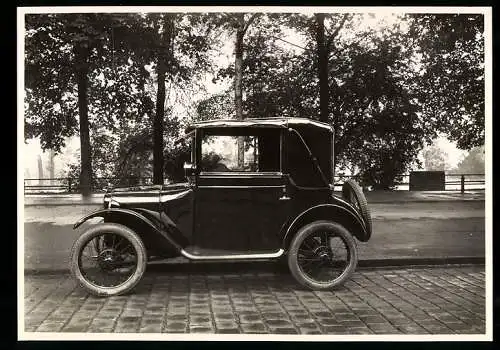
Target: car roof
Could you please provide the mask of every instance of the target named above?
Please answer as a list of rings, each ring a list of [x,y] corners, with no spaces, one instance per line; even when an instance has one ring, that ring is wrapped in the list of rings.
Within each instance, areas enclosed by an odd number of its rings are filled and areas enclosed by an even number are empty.
[[[308,125],[313,126],[331,131],[333,130],[331,126],[325,123],[306,118],[287,117],[289,118],[254,118],[241,120],[231,119],[220,119],[197,122],[192,124],[185,129],[187,134],[195,129],[204,128],[214,128],[237,127],[254,127],[285,128],[292,127],[295,125]]]

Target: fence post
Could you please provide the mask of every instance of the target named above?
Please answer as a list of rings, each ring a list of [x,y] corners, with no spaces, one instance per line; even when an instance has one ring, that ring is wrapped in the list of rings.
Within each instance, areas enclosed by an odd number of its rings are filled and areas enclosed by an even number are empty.
[[[461,192],[463,195],[465,188],[465,177],[462,173],[461,178]]]
[[[71,192],[72,188],[71,189],[72,185],[71,178],[68,178],[68,192]]]

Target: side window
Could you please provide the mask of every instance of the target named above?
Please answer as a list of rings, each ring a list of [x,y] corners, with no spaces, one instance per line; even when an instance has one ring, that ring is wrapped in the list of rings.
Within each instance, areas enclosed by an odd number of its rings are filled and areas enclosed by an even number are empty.
[[[280,162],[279,153],[280,147],[279,132],[272,135],[266,135],[266,132],[261,132],[257,134],[235,135],[216,135],[212,134],[204,135],[201,144],[201,157],[200,164],[202,172],[268,172],[280,170]]]
[[[297,185],[307,187],[321,187],[325,185],[317,169],[311,159],[308,152],[300,138],[294,133],[289,133],[287,147],[288,145],[288,160],[290,176]]]

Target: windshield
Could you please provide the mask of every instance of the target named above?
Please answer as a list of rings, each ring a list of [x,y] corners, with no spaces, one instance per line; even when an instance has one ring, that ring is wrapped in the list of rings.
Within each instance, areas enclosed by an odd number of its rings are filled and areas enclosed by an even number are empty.
[[[217,129],[207,129],[202,131],[201,142],[201,157],[199,161],[200,170],[203,172],[251,172],[255,173],[270,172],[281,172],[281,129],[273,128],[237,128],[225,129],[219,128]]]

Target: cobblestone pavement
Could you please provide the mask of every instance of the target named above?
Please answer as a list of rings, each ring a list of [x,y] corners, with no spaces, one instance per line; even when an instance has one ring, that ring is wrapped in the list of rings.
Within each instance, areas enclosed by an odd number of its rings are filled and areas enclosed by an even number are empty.
[[[485,334],[485,279],[484,266],[448,266],[428,268],[359,269],[344,286],[333,291],[313,291],[302,289],[287,273],[262,271],[242,273],[213,272],[181,274],[148,272],[131,294],[124,296],[100,298],[87,295],[68,275],[30,275],[25,277],[25,332],[77,332],[206,333],[338,334]]]

